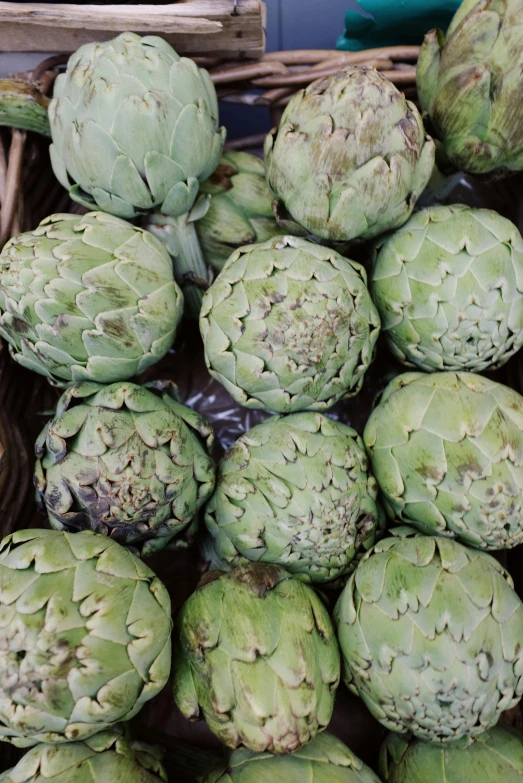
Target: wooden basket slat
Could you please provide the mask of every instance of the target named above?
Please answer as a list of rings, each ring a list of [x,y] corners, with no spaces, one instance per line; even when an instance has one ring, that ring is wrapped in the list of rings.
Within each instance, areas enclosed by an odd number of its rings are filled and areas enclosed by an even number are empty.
[[[180,54],[223,55],[230,57],[261,57],[265,47],[264,24],[264,3],[260,0],[181,0],[176,3],[165,5],[113,5],[109,6],[65,4],[0,2],[0,51],[18,51],[73,52],[81,45],[97,40],[108,40],[120,32],[131,31],[146,35],[162,35]]]

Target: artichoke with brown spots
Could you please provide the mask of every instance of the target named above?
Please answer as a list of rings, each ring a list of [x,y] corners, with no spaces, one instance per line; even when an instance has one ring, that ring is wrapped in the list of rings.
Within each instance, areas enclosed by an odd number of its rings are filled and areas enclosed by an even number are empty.
[[[418,739],[438,744],[479,736],[497,723],[502,712],[517,705],[523,692],[523,604],[513,588],[511,577],[499,563],[487,553],[468,548],[443,536],[423,536],[401,527],[396,536],[383,539],[364,557],[342,592],[334,613],[343,660],[343,678],[349,689],[361,697],[374,717],[390,730],[402,734],[410,732]],[[476,778],[450,776],[448,780],[471,780]],[[428,775],[422,781],[433,782],[436,778]],[[415,780],[409,776],[398,780]]]
[[[512,389],[476,374],[464,372],[412,373],[398,375],[386,388],[379,403],[370,416],[364,431],[364,440],[385,507],[389,515],[428,534],[444,534],[475,547],[492,550],[515,547],[523,542],[523,398]]]
[[[368,66],[350,66],[332,76],[316,80],[293,97],[284,112],[279,127],[268,135],[265,145],[267,182],[293,220],[309,233],[331,242],[370,238],[400,226],[409,218],[432,173],[435,154],[434,142],[426,133],[418,110],[392,83],[378,72]]]
[[[205,576],[195,592],[183,606],[176,620],[173,668],[175,701],[186,718],[193,720],[203,717],[210,728],[223,743],[232,748],[243,746],[255,751],[282,754],[293,753],[326,728],[331,718],[340,672],[340,654],[332,623],[326,608],[314,590],[279,567],[250,563],[227,573],[216,571]]]
[[[204,342],[206,362],[210,372],[240,404],[253,409],[264,409],[279,413],[327,410],[344,397],[356,394],[362,386],[365,373],[373,359],[380,326],[379,316],[368,291],[366,273],[361,265],[342,256],[337,252],[300,238],[283,235],[263,243],[242,247],[234,253],[204,296],[200,317],[200,327]]]
[[[81,216],[70,214],[55,214],[43,220],[38,227],[10,240],[0,253],[0,334],[9,343],[11,354],[18,363],[47,377],[58,385],[81,381],[110,382],[129,379],[161,359],[171,347],[183,310],[183,294],[174,279],[171,260],[163,245],[151,234],[120,219],[100,212],[94,212]]]
[[[145,556],[164,547],[189,526],[214,489],[215,469],[209,450],[213,441],[213,431],[204,418],[178,401],[176,387],[168,381],[141,386],[124,382],[107,385],[84,383],[69,387],[59,400],[55,416],[44,428],[36,443],[35,483],[53,528],[71,531],[89,529],[107,535]]]
[[[374,544],[381,519],[377,498],[377,483],[370,473],[363,443],[352,428],[318,413],[305,412],[271,418],[249,430],[226,453],[219,465],[216,490],[205,510],[205,520],[220,566],[229,568],[251,561],[281,565],[303,581],[334,586],[354,569],[357,559]]]
[[[48,530],[21,530],[3,539],[0,545],[0,738],[23,748],[40,743],[62,743],[85,739],[137,714],[143,705],[161,691],[169,677],[171,658],[171,612],[169,595],[164,585],[139,558],[109,538],[87,531],[73,534]]]

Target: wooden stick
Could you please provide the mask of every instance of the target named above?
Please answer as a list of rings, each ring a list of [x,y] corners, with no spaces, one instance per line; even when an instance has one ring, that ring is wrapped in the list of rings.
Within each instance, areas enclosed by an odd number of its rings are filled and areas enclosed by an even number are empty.
[[[266,105],[268,106],[283,98],[294,94],[295,90],[292,88],[281,87],[283,88],[274,88],[265,92],[261,95],[255,96],[254,105]]]
[[[5,196],[0,219],[0,246],[6,242],[10,234],[10,229],[15,213],[17,206],[18,192],[21,180],[23,155],[26,137],[26,132],[17,129],[13,129],[6,178]]]
[[[420,46],[393,46],[387,47],[370,49],[359,52],[349,52],[343,53],[336,50],[294,50],[265,53],[262,60],[266,62],[278,61],[286,65],[299,64],[309,64],[338,57],[342,58],[349,64],[357,64],[368,58],[380,57],[396,61],[407,60],[417,60],[420,50]]]
[[[5,197],[6,179],[7,171],[6,156],[6,152],[1,130],[0,131],[0,205],[3,205]],[[1,221],[1,215],[0,218]]]
[[[262,133],[236,139],[230,141],[225,144],[225,149],[232,150],[240,150],[253,147],[257,147],[263,144],[267,134],[266,133]]]
[[[283,64],[277,63],[266,63],[256,62],[251,64],[229,67],[220,66],[218,70],[214,70],[209,73],[214,84],[223,84],[233,82],[257,79],[265,74],[269,75],[280,73],[288,73],[288,69]]]
[[[298,72],[283,74],[278,74],[252,80],[252,84],[258,87],[284,87],[292,85],[299,85],[308,84],[316,79],[330,76],[336,73],[340,70],[340,66],[338,63],[322,68],[317,67]],[[365,60],[365,64],[376,69],[386,71],[392,68],[394,63],[390,60],[377,58]]]

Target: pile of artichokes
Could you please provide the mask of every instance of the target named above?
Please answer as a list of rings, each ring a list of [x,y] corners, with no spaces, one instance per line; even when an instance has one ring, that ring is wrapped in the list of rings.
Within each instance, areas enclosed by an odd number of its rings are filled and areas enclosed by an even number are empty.
[[[417,67],[421,111],[376,69],[352,65],[297,92],[265,142],[264,158],[225,150],[216,93],[209,74],[160,38],[124,33],[113,40],[81,46],[57,80],[49,110],[52,164],[57,178],[88,214],[56,214],[8,242],[0,252],[0,332],[16,362],[63,390],[36,443],[35,486],[50,529],[18,530],[0,542],[0,739],[29,751],[0,781],[152,783],[168,779],[157,750],[132,739],[126,723],[172,679],[172,698],[186,719],[204,721],[229,754],[205,774],[205,783],[323,783],[397,783],[523,779],[523,738],[497,722],[523,695],[523,604],[505,567],[489,553],[523,544],[523,396],[482,372],[497,370],[523,347],[523,239],[516,225],[494,211],[450,203],[417,208],[436,166],[495,177],[523,169],[523,5],[521,0],[464,0],[447,33],[428,32]],[[207,372],[237,404],[260,415],[223,454],[216,449],[212,422],[184,402],[168,374],[178,328],[195,332],[198,319]],[[369,768],[328,731],[338,688],[348,687],[390,733]],[[173,618],[168,590],[143,558],[191,546],[199,552],[200,581]],[[398,366],[383,382],[362,432],[344,422],[344,399],[370,397],[369,374],[381,332]]]

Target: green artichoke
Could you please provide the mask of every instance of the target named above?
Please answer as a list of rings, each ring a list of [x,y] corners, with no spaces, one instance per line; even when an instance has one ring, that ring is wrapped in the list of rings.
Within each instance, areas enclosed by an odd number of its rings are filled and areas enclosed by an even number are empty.
[[[342,398],[359,392],[366,371],[372,361],[380,324],[379,316],[368,292],[364,268],[331,250],[302,239],[287,236],[241,248],[234,253],[204,296],[200,321],[207,365],[211,374],[222,383],[237,402],[249,408],[285,413],[307,410],[327,410]]]
[[[340,671],[339,649],[328,612],[314,591],[280,567],[249,563],[225,574],[217,571],[208,574],[180,611],[175,625],[174,678],[174,698],[184,716],[193,720],[203,715],[209,727],[223,743],[232,748],[242,745],[254,751],[284,754],[296,751],[327,726],[331,717]]]
[[[381,541],[365,556],[345,587],[336,605],[334,617],[342,653],[344,679],[350,690],[358,694],[376,719],[392,731],[403,733],[409,731],[418,738],[436,743],[443,743],[480,734],[497,723],[501,712],[517,705],[523,692],[523,604],[513,589],[512,579],[498,562],[488,554],[467,548],[444,537],[409,535],[401,528],[398,533],[406,537],[391,537]]]
[[[170,257],[160,242],[150,234],[122,220],[100,212],[85,215],[57,214],[44,219],[36,229],[14,238],[6,244],[0,256],[0,333],[10,345],[11,353],[18,363],[59,383],[88,380],[104,383],[127,379],[144,370],[162,358],[171,346],[183,311],[183,297],[174,279]]]
[[[82,45],[70,58],[65,72],[56,79],[49,115],[53,142],[50,151],[54,174],[75,200],[89,208],[95,207],[123,218],[130,218],[159,206],[166,215],[179,216],[190,210],[198,193],[199,184],[215,170],[222,152],[225,130],[218,128],[218,110],[216,93],[207,71],[198,68],[192,59],[180,57],[166,41],[159,37],[123,33],[113,40]]]
[[[275,219],[272,208],[273,196],[266,183],[263,161],[253,155],[243,152],[232,151],[224,154],[216,171],[201,185],[200,192],[204,195],[211,197],[209,207],[206,213],[196,224],[196,229],[204,255],[208,264],[220,271],[233,251],[243,245],[267,241],[282,233]]]
[[[106,730],[83,741],[56,745],[41,744],[28,751],[14,768],[0,775],[0,783],[118,783],[159,783],[167,780],[166,773],[152,751],[138,743],[129,742],[119,735]]]
[[[357,238],[370,238],[403,224],[411,214],[416,202],[429,180],[434,164],[434,142],[426,135],[418,111],[391,82],[368,66],[351,66],[330,77],[317,80],[293,97],[284,112],[279,128],[268,135],[265,145],[267,181],[293,219],[311,233],[330,241],[345,241]]]
[[[173,241],[175,274],[187,297],[189,306],[197,315],[201,302],[201,287],[207,286],[206,267],[193,225],[198,213],[191,214],[201,182],[212,174],[219,162],[226,130],[218,127],[218,107],[215,89],[207,71],[198,68],[192,59],[180,57],[165,40],[155,36],[141,37],[133,33],[124,33],[112,40],[84,45],[69,59],[66,72],[57,78],[49,113],[53,143],[50,150],[54,172],[61,184],[68,189],[72,198],[88,208],[95,206],[119,217],[130,218],[157,208],[171,219],[171,227],[176,236]]]
[[[237,750],[232,753],[228,763],[208,773],[203,783],[348,783],[379,783],[378,777],[337,738],[326,732],[317,736],[306,746],[290,756],[277,756],[266,753],[254,753],[248,750]]]
[[[454,17],[446,36],[439,30],[432,30],[427,34],[418,59],[417,72],[418,92],[423,113],[429,117],[435,137],[441,142],[441,159],[466,172],[481,174],[523,170],[523,0],[464,0]]]
[[[109,538],[87,531],[74,534],[45,530],[21,530],[5,538],[0,545],[0,738],[24,748],[40,742],[55,743],[86,739],[120,721],[132,718],[148,700],[160,692],[168,680],[171,658],[171,624],[169,596],[163,584],[141,560]]]
[[[507,728],[495,727],[474,738],[473,744],[468,740],[460,740],[450,745],[437,746],[414,739],[409,740],[397,734],[390,734],[382,746],[380,753],[380,774],[385,783],[442,783],[474,781],[474,783],[520,783],[523,779],[523,738],[516,732]]]
[[[523,240],[515,224],[488,209],[471,209],[462,205],[432,207],[415,213],[405,225],[385,241],[379,252],[372,274],[372,295],[380,314],[383,329],[393,354],[404,363],[427,371],[464,369],[480,372],[488,368],[502,366],[523,344]]]
[[[164,547],[189,524],[214,489],[215,468],[207,449],[212,446],[213,431],[203,417],[178,402],[174,385],[168,382],[158,382],[146,388],[130,383],[118,383],[107,386],[90,383],[77,384],[68,388],[59,401],[54,418],[45,426],[36,443],[35,485],[47,509],[50,524],[53,528],[74,531],[88,528],[112,537],[120,543],[134,547],[144,556]]]
[[[370,476],[363,442],[352,428],[317,413],[306,412],[271,418],[248,431],[226,453],[219,466],[217,489],[206,509],[205,522],[213,540],[218,557],[230,567],[252,560],[280,565],[306,582],[334,583],[353,569],[355,557],[374,545],[380,514],[376,503],[377,487],[374,477]]]
[[[379,404],[372,413],[365,428],[364,441],[371,460],[371,469],[378,482],[386,508],[392,518],[396,517],[428,534],[436,533],[459,538],[472,546],[489,549],[511,548],[523,542],[523,398],[511,389],[475,374],[443,372],[429,375],[411,372],[398,376],[387,386]]]

